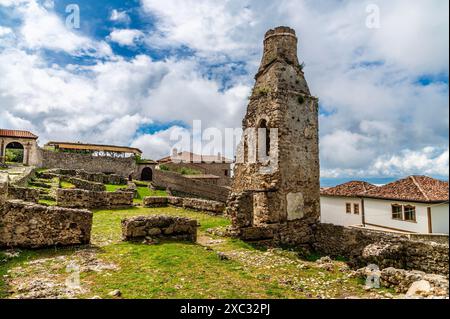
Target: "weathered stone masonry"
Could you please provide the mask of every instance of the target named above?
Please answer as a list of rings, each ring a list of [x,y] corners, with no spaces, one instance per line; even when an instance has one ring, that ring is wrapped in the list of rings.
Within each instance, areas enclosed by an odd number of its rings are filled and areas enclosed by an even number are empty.
[[[260,68],[255,78],[256,82],[243,123],[244,133],[243,140],[238,150],[232,190],[227,202],[227,213],[232,219],[231,235],[239,237],[244,240],[268,242],[273,245],[286,245],[315,250],[323,254],[346,257],[355,266],[364,266],[368,263],[376,263],[380,268],[393,267],[419,270],[430,273],[448,275],[449,265],[448,244],[441,244],[410,239],[404,236],[319,223],[320,210],[319,197],[318,102],[317,98],[311,96],[300,65],[297,58],[297,40],[294,30],[286,27],[279,27],[266,33],[264,41],[264,52]],[[260,136],[254,131],[259,128],[278,129],[277,135]],[[266,154],[258,148],[265,144]],[[258,144],[256,151],[251,147]]]
[[[177,192],[183,196],[193,197],[197,196],[202,198],[206,198],[215,201],[226,202],[229,192],[229,188],[217,185],[206,183],[199,180],[194,180],[187,178],[180,174],[173,172],[154,169],[152,185],[158,188],[166,189]]]
[[[319,199],[318,116],[318,100],[310,94],[302,69],[297,57],[297,40],[294,30],[286,27],[279,27],[267,32],[264,41],[264,52],[260,68],[255,78],[256,82],[243,123],[244,134],[241,146],[238,150],[238,162],[235,167],[235,174],[232,186],[232,192],[229,198],[227,212],[232,220],[234,232],[243,239],[273,239],[282,243],[303,244],[311,242],[312,237],[311,226],[318,222],[320,210]],[[265,141],[250,134],[252,127],[255,131],[260,128],[272,129]],[[257,152],[265,142],[270,161],[266,160]],[[273,136],[273,129],[278,129],[277,135]],[[251,147],[258,142],[257,151]]]
[[[336,257],[341,256],[348,258],[354,267],[361,267],[371,263],[383,268],[390,267],[423,271],[429,273],[448,275],[449,269],[449,263],[448,244],[442,244],[431,242],[410,240],[407,235],[403,236],[398,234],[372,230],[347,227],[329,224],[318,224],[314,230],[314,239],[312,243],[314,249],[324,254]]]
[[[197,221],[188,218],[172,216],[158,215],[152,216],[141,216],[124,219],[122,221],[122,229],[123,239],[132,241],[152,238],[165,238],[195,242],[197,237],[197,229],[198,225]]]
[[[8,189],[8,198],[11,199],[17,199],[22,200],[28,202],[37,203],[39,200],[39,196],[40,194],[39,190],[31,188],[12,186],[11,184]]]
[[[121,191],[113,192],[100,192],[77,189],[58,189],[56,195],[57,206],[72,208],[86,208],[90,209],[99,208],[110,208],[131,207],[133,204],[133,200],[134,196],[133,192],[125,192]]]
[[[41,149],[40,150],[41,162],[39,166],[47,168],[54,168],[73,169],[71,170],[79,169],[79,170],[83,169],[90,172],[103,173],[113,173],[127,178],[129,175],[133,174],[136,168],[136,163],[135,159],[131,157],[127,158],[116,158],[104,156],[105,157],[73,153],[57,152]]]
[[[18,200],[8,200],[0,209],[0,247],[12,247],[35,248],[62,245],[89,244],[90,240],[92,221],[92,212],[85,210],[77,210],[58,207],[51,207],[29,203]]]
[[[151,196],[143,198],[144,207],[163,207],[171,205],[177,207],[182,207],[188,209],[207,212],[213,215],[222,215],[224,212],[225,206],[223,203],[219,202],[201,199],[193,198],[186,198],[169,196],[165,197],[157,196]]]

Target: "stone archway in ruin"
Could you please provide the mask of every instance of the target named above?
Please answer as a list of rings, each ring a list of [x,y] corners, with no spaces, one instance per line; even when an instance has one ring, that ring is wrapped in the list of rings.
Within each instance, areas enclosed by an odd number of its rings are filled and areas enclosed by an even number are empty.
[[[141,180],[144,181],[152,181],[153,177],[153,172],[151,168],[147,167],[146,167],[142,169],[141,176]]]
[[[5,154],[6,162],[18,163],[20,164],[24,163],[25,159],[25,149],[23,145],[21,143],[17,142],[12,142],[8,144],[7,144],[5,148]]]

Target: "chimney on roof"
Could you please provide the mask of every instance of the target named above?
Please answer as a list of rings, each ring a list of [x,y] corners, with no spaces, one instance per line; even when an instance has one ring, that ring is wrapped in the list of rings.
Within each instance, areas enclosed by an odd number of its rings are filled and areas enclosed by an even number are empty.
[[[217,159],[220,163],[222,160],[221,152],[218,152],[217,155]]]

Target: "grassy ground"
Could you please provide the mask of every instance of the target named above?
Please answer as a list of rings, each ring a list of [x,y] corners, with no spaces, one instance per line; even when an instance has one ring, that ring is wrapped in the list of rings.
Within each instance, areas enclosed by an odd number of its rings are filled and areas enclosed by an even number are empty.
[[[140,183],[141,184],[137,184],[137,196],[134,200],[135,203],[142,203],[144,197],[151,196],[167,196],[167,195],[166,191],[162,190],[153,190],[148,187],[148,185]],[[106,184],[106,191],[110,192],[114,192],[119,189],[122,188],[126,187],[126,185],[116,185]]]
[[[70,297],[89,298],[96,296],[103,298],[111,298],[108,293],[116,289],[120,290],[123,298],[333,298],[340,298],[348,296],[373,297],[369,292],[364,291],[360,281],[356,279],[347,278],[347,272],[340,269],[344,264],[336,261],[331,270],[325,270],[318,267],[316,263],[299,259],[295,253],[283,250],[260,250],[239,240],[209,235],[206,230],[210,228],[229,226],[229,221],[222,217],[215,217],[202,213],[172,207],[160,208],[148,208],[136,207],[131,209],[113,210],[100,210],[94,212],[91,246],[22,251],[19,256],[11,258],[0,255],[0,297],[11,297],[7,291],[12,290],[12,297],[18,297],[26,291],[25,286],[34,293],[43,293],[42,283],[38,285],[39,280],[52,283],[52,287],[62,286],[68,275],[65,270],[68,263],[75,260],[82,265],[81,277],[82,291]],[[120,223],[122,218],[150,214],[163,214],[192,217],[198,220],[200,225],[198,244],[164,241],[156,245],[122,242]]]

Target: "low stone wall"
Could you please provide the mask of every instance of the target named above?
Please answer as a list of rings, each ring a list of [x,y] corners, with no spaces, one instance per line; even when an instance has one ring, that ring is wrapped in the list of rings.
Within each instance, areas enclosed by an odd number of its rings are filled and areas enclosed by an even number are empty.
[[[103,183],[93,182],[79,178],[68,176],[62,175],[60,178],[61,181],[64,181],[73,184],[77,189],[81,189],[91,191],[101,192],[102,191],[106,191],[106,187]]]
[[[127,179],[122,176],[115,174],[110,174],[96,173],[88,172],[84,170],[77,170],[76,174],[79,178],[90,181],[99,183],[117,185],[126,185],[128,181]]]
[[[90,238],[92,223],[92,213],[87,210],[78,210],[55,207],[44,206],[17,200],[8,200],[0,210],[0,247],[13,247],[34,248],[63,245],[89,244]]]
[[[122,233],[123,239],[129,241],[146,239],[150,240],[154,238],[164,238],[196,242],[197,236],[197,229],[198,225],[197,221],[188,218],[182,217],[159,215],[154,215],[152,216],[140,216],[131,218],[123,219],[121,223],[122,227]]]
[[[222,215],[224,212],[225,208],[225,204],[220,202],[208,200],[193,198],[183,198],[182,204],[183,208],[200,211],[204,211],[215,214],[216,215]]]
[[[110,208],[131,207],[133,204],[133,198],[134,194],[131,192],[124,192],[120,191],[116,192],[99,192],[76,189],[57,189],[56,196],[57,205],[62,207],[75,208]]]
[[[169,197],[151,196],[149,197],[145,197],[143,202],[145,207],[162,207],[170,205],[198,211],[202,211],[210,213],[214,215],[221,215],[224,213],[225,207],[224,203],[214,201],[194,198],[187,198],[168,196]]]
[[[315,229],[314,234],[314,239],[312,245],[317,252],[335,257],[342,256],[348,258],[352,266],[359,267],[372,263],[377,265],[380,269],[392,267],[410,270],[417,270],[429,273],[448,275],[449,269],[449,246],[445,244],[441,244],[425,241],[417,241],[409,239],[406,235],[376,231],[365,229],[358,229],[328,224],[318,224]]]
[[[122,176],[115,174],[108,174],[93,172],[89,172],[85,170],[81,169],[50,169],[45,172],[39,173],[43,178],[47,177],[50,178],[61,175],[75,177],[87,181],[104,184],[121,185],[127,185],[128,180]]]
[[[449,236],[444,234],[407,234],[407,235],[411,240],[428,241],[444,244],[449,244]]]
[[[409,271],[402,269],[398,269],[391,267],[382,270],[380,274],[381,284],[386,287],[393,288],[396,292],[401,293],[407,293],[413,283],[422,280],[424,280],[430,283],[431,289],[428,293],[431,295],[444,296],[448,296],[449,292],[449,281],[445,276],[441,275],[431,274],[427,274],[421,271]]]
[[[12,186],[10,185],[8,189],[8,198],[11,199],[17,199],[29,202],[37,203],[39,200],[40,193],[38,189],[21,187]]]
[[[10,182],[10,184],[20,187],[26,187],[30,178],[32,178],[35,174],[36,170],[34,167],[30,166],[28,167],[24,167],[24,172],[21,174],[17,176],[11,177]]]
[[[363,279],[372,278],[379,278],[379,282],[381,286],[394,289],[398,293],[406,293],[408,297],[414,297],[416,296],[427,297],[431,296],[448,297],[449,293],[449,282],[446,276],[435,274],[428,274],[424,272],[415,270],[409,270],[399,269],[392,267],[385,268],[381,270],[375,268],[371,266],[367,266],[359,269],[351,273],[350,276]]]
[[[194,180],[187,178],[180,174],[168,171],[163,171],[155,168],[152,183],[155,187],[159,188],[172,190],[192,197],[198,197],[226,203],[229,193],[229,188],[208,183],[198,180]]]
[[[41,161],[41,167],[49,168],[77,169],[81,170],[83,169],[90,172],[99,173],[113,173],[126,178],[134,172],[136,168],[136,162],[133,157],[125,158],[116,158],[105,156],[94,156],[83,154],[63,152],[57,152],[48,150],[40,149]]]
[[[4,204],[7,199],[8,193],[9,178],[8,174],[0,172],[0,207]]]

